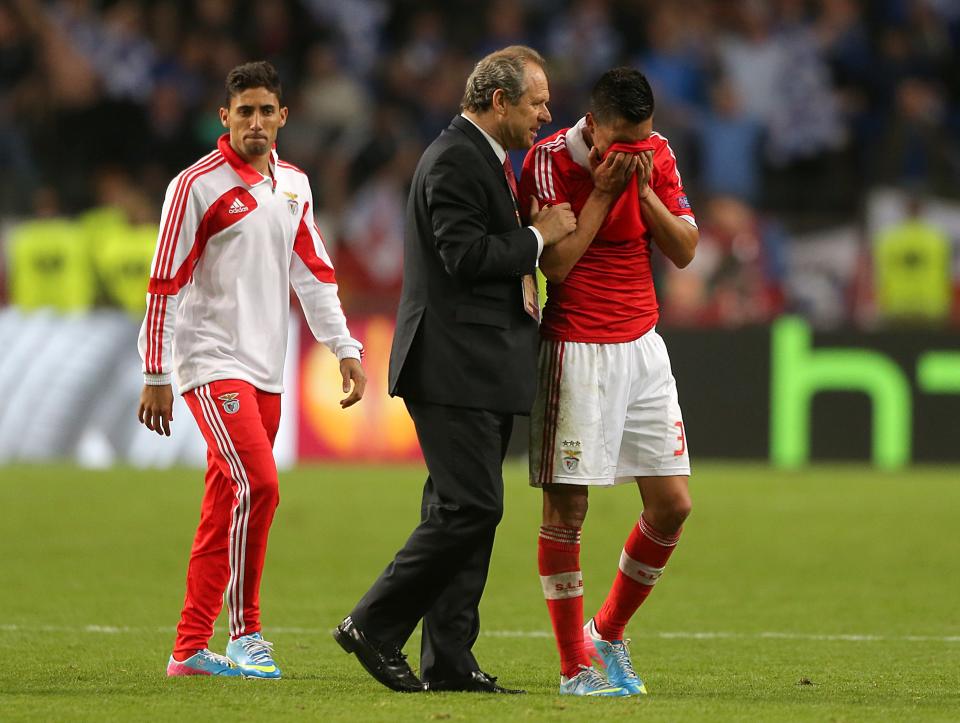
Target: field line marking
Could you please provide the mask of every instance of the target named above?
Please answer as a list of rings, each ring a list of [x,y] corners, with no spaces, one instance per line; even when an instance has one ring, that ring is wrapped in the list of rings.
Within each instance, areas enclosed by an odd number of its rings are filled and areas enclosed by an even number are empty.
[[[960,635],[939,636],[929,635],[902,635],[898,636],[863,634],[826,634],[779,632],[772,631],[745,633],[714,631],[665,631],[661,632],[643,632],[635,634],[633,638],[711,640],[738,639],[742,640],[759,639],[841,642],[939,642],[960,643]],[[84,626],[0,624],[0,632],[22,632],[81,633],[113,635],[118,634],[132,634],[175,633],[174,626],[137,627],[89,624]],[[532,639],[552,639],[552,633],[544,630],[525,631],[519,630],[493,630],[480,632],[482,637]],[[285,634],[316,635],[329,634],[333,628],[281,627],[268,627],[268,633]]]

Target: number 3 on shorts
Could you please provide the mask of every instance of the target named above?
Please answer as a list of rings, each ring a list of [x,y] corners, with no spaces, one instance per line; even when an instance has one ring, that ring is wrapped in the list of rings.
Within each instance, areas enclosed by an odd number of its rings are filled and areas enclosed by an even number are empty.
[[[679,434],[676,438],[679,443],[679,449],[674,450],[674,456],[682,456],[685,452],[686,449],[685,444],[685,435],[682,421],[678,421],[673,424],[679,429]]]

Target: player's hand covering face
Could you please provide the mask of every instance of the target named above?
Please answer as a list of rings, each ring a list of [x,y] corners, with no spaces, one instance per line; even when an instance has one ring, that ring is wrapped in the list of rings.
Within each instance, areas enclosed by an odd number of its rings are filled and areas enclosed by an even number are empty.
[[[588,157],[591,165],[594,187],[602,193],[617,197],[622,193],[633,174],[637,172],[640,157],[634,154],[616,153],[611,153],[603,160],[597,146],[592,146]]]
[[[638,156],[638,165],[637,169],[638,183],[638,197],[642,200],[651,192],[650,185],[653,169],[653,151],[645,151]]]

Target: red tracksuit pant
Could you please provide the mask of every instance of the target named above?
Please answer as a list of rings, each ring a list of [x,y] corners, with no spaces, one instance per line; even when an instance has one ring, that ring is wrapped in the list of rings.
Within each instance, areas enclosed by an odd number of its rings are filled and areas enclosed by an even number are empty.
[[[174,652],[180,660],[207,646],[213,634],[215,621],[226,601],[231,639],[260,631],[259,589],[269,531],[279,499],[277,472],[272,450],[280,419],[280,395],[264,392],[241,380],[220,380],[196,388],[183,395],[208,445],[205,485],[200,521],[191,552],[187,574],[185,602],[178,627]]]

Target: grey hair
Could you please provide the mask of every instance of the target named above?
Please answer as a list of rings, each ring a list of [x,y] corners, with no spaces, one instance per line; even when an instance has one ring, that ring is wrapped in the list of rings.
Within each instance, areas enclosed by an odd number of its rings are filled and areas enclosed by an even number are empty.
[[[524,69],[527,63],[533,63],[545,68],[545,60],[538,52],[527,46],[515,45],[491,53],[477,63],[467,80],[460,109],[476,112],[488,110],[492,105],[495,90],[502,89],[508,102],[514,105],[518,103],[526,90],[524,79]]]

